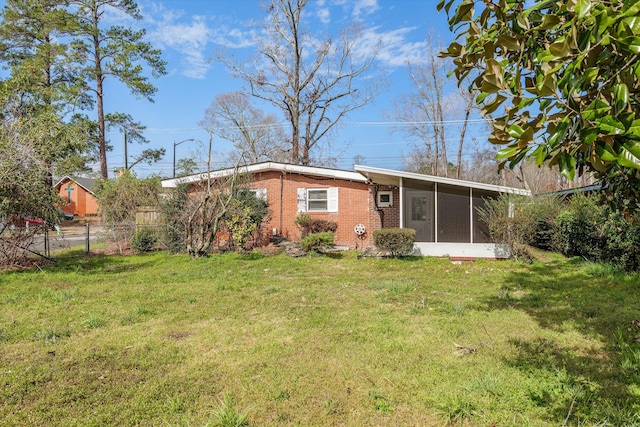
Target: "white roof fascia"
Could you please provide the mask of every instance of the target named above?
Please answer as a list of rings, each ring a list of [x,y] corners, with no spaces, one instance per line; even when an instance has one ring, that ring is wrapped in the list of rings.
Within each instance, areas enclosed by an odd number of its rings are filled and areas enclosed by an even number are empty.
[[[367,178],[369,174],[375,174],[393,177],[445,184],[483,190],[527,196],[531,196],[531,192],[527,190],[510,187],[475,182],[435,176],[402,171],[391,170],[387,169],[358,165],[355,165],[355,170]]]
[[[320,176],[330,178],[367,183],[367,178],[357,172],[298,165],[289,164],[274,162],[264,162],[246,166],[242,166],[237,169],[239,174],[255,173],[273,171],[285,172],[306,175]],[[208,174],[206,172],[179,178],[166,179],[161,181],[162,187],[167,188],[175,188],[178,184],[199,182],[208,178],[215,179],[229,176],[234,173],[235,168],[228,168],[220,170],[213,171]]]

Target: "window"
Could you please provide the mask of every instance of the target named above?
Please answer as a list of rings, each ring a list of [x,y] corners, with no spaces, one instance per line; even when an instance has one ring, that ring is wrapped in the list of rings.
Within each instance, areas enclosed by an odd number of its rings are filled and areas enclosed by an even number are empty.
[[[308,194],[307,201],[308,204],[307,209],[309,211],[328,211],[328,189],[309,189],[307,193]]]
[[[298,212],[338,212],[338,188],[298,188]]]
[[[390,191],[381,191],[377,193],[377,203],[378,207],[389,207],[393,206],[393,193]]]
[[[238,191],[238,195],[250,194],[256,198],[262,200],[266,201],[267,199],[267,192],[266,188],[261,188],[259,189],[242,189]]]

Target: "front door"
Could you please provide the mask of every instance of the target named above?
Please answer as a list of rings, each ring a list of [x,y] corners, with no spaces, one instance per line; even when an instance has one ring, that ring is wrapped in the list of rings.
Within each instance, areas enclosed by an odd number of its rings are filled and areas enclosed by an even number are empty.
[[[408,189],[405,191],[404,216],[404,227],[416,230],[416,242],[434,242],[434,195],[432,191],[418,190],[412,190]]]

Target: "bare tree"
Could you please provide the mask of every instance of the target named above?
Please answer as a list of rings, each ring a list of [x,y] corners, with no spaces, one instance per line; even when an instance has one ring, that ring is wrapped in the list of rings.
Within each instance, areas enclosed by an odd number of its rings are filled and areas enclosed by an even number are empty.
[[[248,95],[241,92],[233,92],[219,95],[213,100],[210,107],[206,109],[204,118],[202,122],[203,126],[214,134],[233,143],[235,148],[230,158],[235,161],[243,155],[249,163],[254,163],[267,160],[283,160],[287,151],[284,141],[284,134],[282,128],[275,115],[265,113],[261,110],[252,106]]]
[[[380,88],[379,80],[368,78],[373,69],[376,50],[369,56],[364,58],[358,54],[362,38],[362,30],[356,23],[348,27],[338,38],[328,37],[324,38],[315,36],[308,31],[309,22],[304,13],[308,0],[272,0],[264,6],[268,16],[263,26],[267,36],[258,44],[258,53],[246,63],[239,63],[222,54],[218,59],[227,65],[237,77],[245,81],[251,94],[274,105],[282,111],[291,128],[291,162],[307,165],[311,162],[312,151],[321,141],[327,142],[331,130],[349,113],[369,103]]]
[[[242,156],[237,162],[230,176],[212,178],[211,171],[211,161],[214,135],[216,135],[214,123],[208,121],[206,117],[199,123],[209,135],[206,165],[206,179],[199,183],[192,197],[190,197],[185,211],[187,216],[186,221],[186,245],[187,251],[192,258],[202,257],[208,255],[218,232],[221,228],[223,220],[230,208],[239,182],[238,169]]]
[[[415,91],[402,97],[393,104],[392,118],[402,124],[397,129],[417,142],[410,152],[406,168],[424,173],[447,176],[454,170],[457,178],[461,177],[463,165],[462,159],[468,120],[475,105],[473,95],[462,89],[449,95],[445,94],[448,78],[448,74],[452,67],[448,61],[437,56],[439,48],[435,48],[431,34],[427,39],[428,44],[426,64],[408,64],[409,74]],[[458,119],[462,115],[457,154],[457,164],[451,165],[448,159],[449,147],[447,143],[451,134],[446,132],[446,123],[453,119]]]

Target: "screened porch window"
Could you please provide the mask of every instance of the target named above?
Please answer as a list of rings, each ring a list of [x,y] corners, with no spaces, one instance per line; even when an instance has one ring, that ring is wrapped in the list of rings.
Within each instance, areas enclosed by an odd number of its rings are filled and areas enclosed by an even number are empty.
[[[438,242],[470,243],[471,239],[471,232],[470,189],[468,188],[439,184],[437,189],[438,191],[437,199],[438,207]]]

